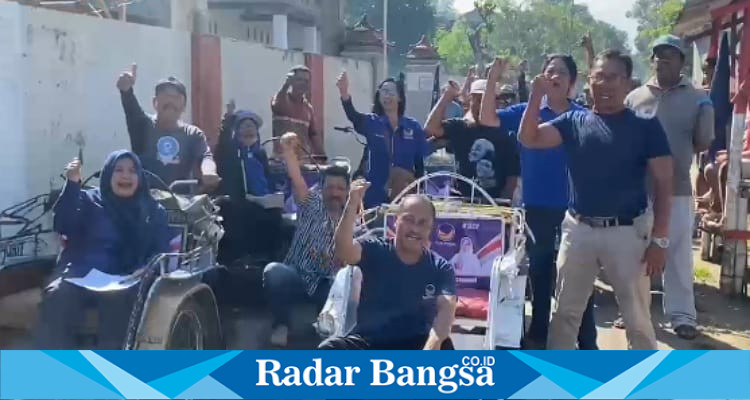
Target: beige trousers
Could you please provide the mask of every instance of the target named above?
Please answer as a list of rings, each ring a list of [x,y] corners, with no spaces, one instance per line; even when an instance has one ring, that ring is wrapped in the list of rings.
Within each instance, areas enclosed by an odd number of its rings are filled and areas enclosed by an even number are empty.
[[[650,279],[645,273],[646,269],[642,261],[645,252],[650,242],[650,235],[653,222],[653,214],[647,213],[635,220],[633,226],[626,226],[606,228],[594,228],[578,221],[568,214],[563,222],[561,244],[558,256],[557,306],[551,320],[548,344],[549,350],[574,350],[581,320],[589,297],[600,269],[604,266],[607,277],[614,289],[616,298],[627,329],[628,348],[636,350],[657,350],[655,334],[650,315]]]

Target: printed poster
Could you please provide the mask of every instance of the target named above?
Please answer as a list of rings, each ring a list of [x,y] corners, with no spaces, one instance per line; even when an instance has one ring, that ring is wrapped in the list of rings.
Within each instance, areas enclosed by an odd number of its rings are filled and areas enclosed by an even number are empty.
[[[486,286],[491,274],[493,264],[496,258],[504,254],[506,247],[505,222],[500,219],[491,219],[485,218],[479,219],[467,217],[438,217],[431,238],[430,248],[452,264],[460,287],[469,287]],[[387,234],[390,239],[395,236],[395,215],[389,213],[386,217]]]

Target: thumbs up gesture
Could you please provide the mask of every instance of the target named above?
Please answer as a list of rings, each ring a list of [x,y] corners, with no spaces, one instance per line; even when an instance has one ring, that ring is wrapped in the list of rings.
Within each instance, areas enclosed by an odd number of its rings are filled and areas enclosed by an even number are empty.
[[[122,92],[126,92],[130,90],[134,87],[136,81],[137,71],[137,65],[134,63],[129,71],[124,71],[120,76],[117,82],[117,88]]]

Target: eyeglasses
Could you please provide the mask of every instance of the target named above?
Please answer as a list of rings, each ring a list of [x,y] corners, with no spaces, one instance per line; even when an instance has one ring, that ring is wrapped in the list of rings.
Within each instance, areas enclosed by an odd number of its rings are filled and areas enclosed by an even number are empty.
[[[626,79],[625,75],[616,74],[612,74],[596,73],[589,76],[590,80],[597,84],[608,83],[616,83],[620,80]]]

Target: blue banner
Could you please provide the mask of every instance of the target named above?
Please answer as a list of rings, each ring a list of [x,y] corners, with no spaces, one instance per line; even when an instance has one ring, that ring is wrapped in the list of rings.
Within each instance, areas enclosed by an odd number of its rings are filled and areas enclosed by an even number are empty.
[[[593,351],[589,352],[521,351],[465,352],[459,351],[414,352],[410,351],[227,351],[179,352],[157,351],[0,351],[0,399],[363,399],[750,399],[750,351]]]

